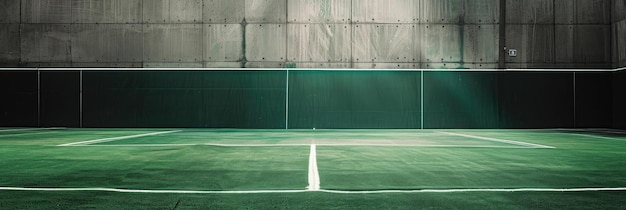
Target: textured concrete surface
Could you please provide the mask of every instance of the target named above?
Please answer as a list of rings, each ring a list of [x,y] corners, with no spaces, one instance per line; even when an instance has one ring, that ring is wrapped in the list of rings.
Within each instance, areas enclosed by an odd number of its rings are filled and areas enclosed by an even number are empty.
[[[496,68],[505,47],[519,50],[517,57],[505,56],[506,67],[513,68],[607,68],[625,63],[625,0],[357,0],[186,0],[0,0],[0,42],[4,47],[0,51],[0,64],[4,66],[81,67],[265,67],[344,68]],[[504,46],[500,46],[500,26],[505,26]],[[505,4],[506,11],[500,11],[501,1]],[[504,12],[506,19],[499,20]]]

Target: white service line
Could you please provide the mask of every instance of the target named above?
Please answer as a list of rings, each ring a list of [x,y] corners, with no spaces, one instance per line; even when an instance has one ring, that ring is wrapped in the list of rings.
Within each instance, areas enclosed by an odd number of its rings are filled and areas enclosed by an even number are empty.
[[[316,146],[315,144],[311,144],[310,151],[309,162],[308,177],[308,181],[309,185],[306,189],[310,191],[315,191],[320,190],[320,181],[316,158]]]
[[[277,147],[304,146],[308,146],[311,144],[231,144],[211,143],[204,143],[206,144],[201,144],[204,145],[209,146],[228,147]]]
[[[569,134],[572,135],[586,137],[599,139],[614,140],[621,141],[625,141],[626,139],[620,138],[608,137],[595,135],[583,134],[571,133],[573,134]]]
[[[77,145],[75,146],[88,147],[175,147],[194,146],[202,146],[205,144],[116,144],[98,145],[89,144],[87,145]]]
[[[599,129],[591,128],[583,129],[585,128],[573,129],[562,128],[560,129],[549,129],[551,130],[569,132],[580,132],[595,133],[614,134],[626,134],[626,131],[613,129]]]
[[[63,144],[57,146],[80,146],[98,143],[107,142],[125,139],[136,138],[140,137],[158,135],[177,132],[181,131],[179,130],[173,130],[171,131],[154,132],[150,133],[133,135],[116,137],[107,138],[78,142]]]
[[[594,132],[597,132],[607,134],[626,134],[626,132],[621,131],[609,130],[594,130]]]
[[[4,135],[0,134],[0,138],[3,137],[10,137],[19,136],[36,135],[42,134],[53,133],[57,131],[47,131],[45,132],[38,132],[28,133],[12,134],[8,134]]]
[[[310,144],[225,144],[203,143],[193,143],[189,144],[112,144],[100,145],[96,144],[78,145],[76,146],[103,147],[172,147],[195,146],[204,146],[227,147],[295,147],[310,146]],[[535,147],[521,146],[500,146],[478,145],[432,145],[410,144],[370,144],[366,143],[362,144],[357,143],[353,144],[319,144],[318,142],[317,146],[342,147],[346,146],[355,147],[401,147],[406,148],[411,147],[434,148],[491,148],[514,149],[535,149]]]
[[[622,191],[626,191],[626,187],[618,187],[610,188],[606,187],[590,188],[488,188],[482,189],[478,188],[470,189],[430,189],[408,190],[366,190],[362,191],[338,190],[329,190],[321,189],[313,191],[311,190],[235,190],[231,191],[227,190],[223,191],[201,190],[160,190],[138,189],[101,188],[53,188],[0,187],[0,191],[55,191],[59,192],[68,191],[100,191],[109,192],[132,193],[143,193],[162,194],[166,193],[171,194],[248,194],[271,193],[295,193],[320,192],[338,194],[373,194],[396,193],[457,193],[480,192],[599,192]]]
[[[530,143],[517,141],[508,140],[493,138],[478,136],[464,134],[448,132],[437,132],[439,133],[451,135],[477,139],[505,143],[523,146],[538,148],[555,148],[555,147],[537,144]]]
[[[61,128],[22,128],[18,129],[0,129],[0,132],[4,132],[17,131],[23,131],[40,130],[52,130],[63,129]]]

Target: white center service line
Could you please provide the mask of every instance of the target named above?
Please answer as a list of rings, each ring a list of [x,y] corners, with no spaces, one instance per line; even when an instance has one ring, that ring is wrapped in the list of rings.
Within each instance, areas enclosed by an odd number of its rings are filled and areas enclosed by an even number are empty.
[[[140,137],[158,135],[177,132],[181,131],[179,130],[173,130],[171,131],[155,132],[151,133],[141,134],[135,135],[123,136],[108,138],[107,138],[85,141],[70,143],[58,145],[59,146],[81,146],[98,143],[107,142],[125,139],[136,138]]]
[[[311,143],[309,160],[308,181],[309,185],[306,190],[312,191],[316,191],[320,190],[320,180],[319,175],[316,158],[316,145]]]

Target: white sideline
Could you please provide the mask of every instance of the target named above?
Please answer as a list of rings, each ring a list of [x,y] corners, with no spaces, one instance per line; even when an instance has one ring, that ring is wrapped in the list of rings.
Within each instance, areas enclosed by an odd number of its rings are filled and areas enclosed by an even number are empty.
[[[361,191],[339,190],[329,190],[321,189],[313,191],[311,190],[234,190],[230,191],[192,190],[159,190],[137,189],[102,188],[43,188],[11,187],[0,187],[0,191],[85,191],[100,191],[109,192],[132,193],[143,193],[162,194],[166,193],[173,194],[248,194],[271,193],[295,193],[316,192],[320,192],[338,194],[372,194],[395,193],[453,193],[476,192],[599,192],[622,191],[626,191],[626,187],[602,188],[604,187],[592,188],[505,188],[483,189],[478,188],[472,189],[430,189],[408,190],[365,190]]]
[[[306,190],[315,191],[320,190],[320,180],[319,175],[316,158],[316,146],[315,144],[311,144],[310,151],[309,162],[308,177],[308,181],[309,185]]]
[[[477,139],[505,143],[523,146],[538,148],[549,148],[551,149],[556,147],[537,144],[523,142],[517,141],[508,140],[493,138],[470,135],[448,132],[437,132],[440,133],[456,136],[459,136],[464,137]]]
[[[57,146],[79,146],[92,144],[97,143],[108,142],[118,140],[134,138],[157,135],[171,133],[175,132],[179,132],[181,130],[174,130],[170,131],[155,132],[143,134],[124,136],[107,138],[92,140],[78,142],[63,144]]]

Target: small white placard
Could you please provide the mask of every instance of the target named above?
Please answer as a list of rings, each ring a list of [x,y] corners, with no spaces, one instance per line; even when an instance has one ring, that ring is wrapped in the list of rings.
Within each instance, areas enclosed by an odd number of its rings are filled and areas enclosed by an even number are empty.
[[[509,49],[508,54],[510,57],[516,57],[517,55],[517,50],[515,49]]]

